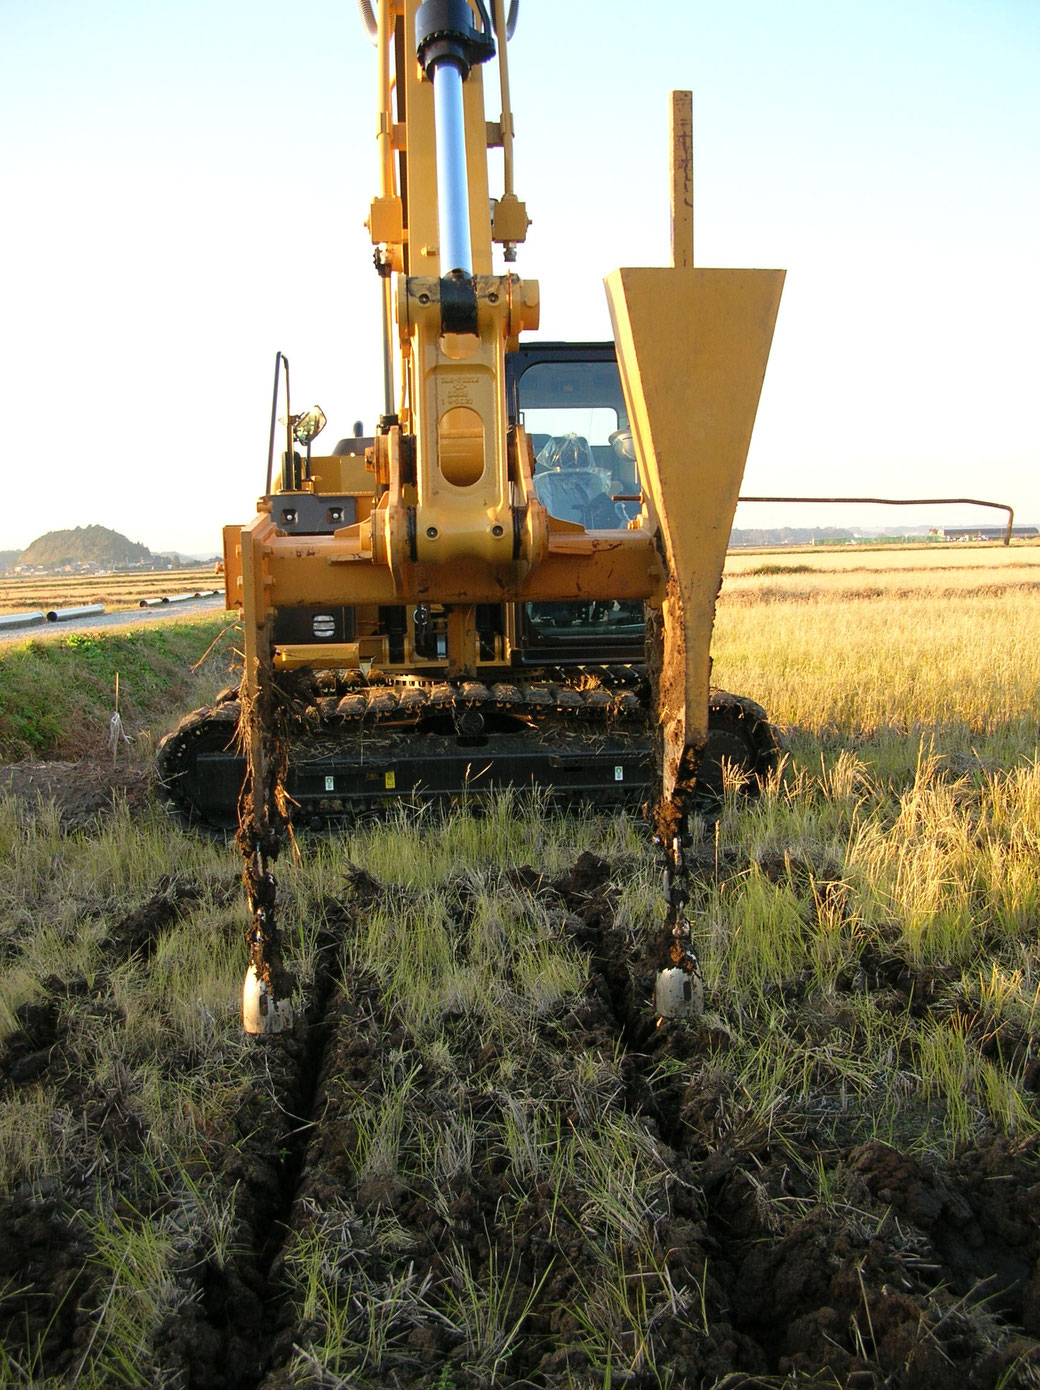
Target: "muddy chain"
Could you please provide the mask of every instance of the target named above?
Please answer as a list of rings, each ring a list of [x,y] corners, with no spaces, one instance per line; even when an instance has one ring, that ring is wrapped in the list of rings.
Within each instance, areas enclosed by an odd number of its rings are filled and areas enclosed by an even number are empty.
[[[662,963],[655,990],[655,1011],[659,1017],[694,1017],[703,1011],[703,988],[700,964],[692,939],[692,926],[688,913],[690,893],[689,872],[685,854],[693,795],[694,778],[678,783],[669,798],[658,803],[653,809],[654,832],[653,843],[664,858],[664,887],[666,907],[662,946]]]
[[[692,943],[691,926],[686,910],[689,897],[689,880],[682,835],[676,835],[670,848],[666,851],[664,876],[666,907],[665,926],[672,939],[668,949],[668,959],[673,965],[690,972],[699,972],[699,963]]]
[[[284,967],[276,918],[277,883],[271,867],[290,833],[285,785],[289,754],[285,712],[269,667],[261,672],[255,699],[242,698],[239,737],[247,762],[247,772],[239,802],[236,841],[243,858],[243,883],[250,919],[246,934],[249,963],[243,999],[243,1022],[247,1032],[279,1032],[291,1022],[292,977]]]
[[[275,913],[277,887],[275,878],[268,865],[267,858],[260,850],[245,854],[243,879],[250,919],[246,934],[249,964],[255,969],[258,977],[270,986],[272,969],[279,955],[279,941]]]

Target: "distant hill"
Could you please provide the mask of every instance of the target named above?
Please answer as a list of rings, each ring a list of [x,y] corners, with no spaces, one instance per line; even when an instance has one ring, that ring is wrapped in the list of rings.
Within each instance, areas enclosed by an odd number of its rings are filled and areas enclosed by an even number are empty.
[[[0,551],[0,570],[8,569],[17,563],[21,553],[18,549],[8,551]]]
[[[22,566],[44,567],[50,569],[82,564],[104,568],[151,565],[155,558],[147,547],[99,524],[68,530],[51,531],[34,540],[18,557],[16,563]]]

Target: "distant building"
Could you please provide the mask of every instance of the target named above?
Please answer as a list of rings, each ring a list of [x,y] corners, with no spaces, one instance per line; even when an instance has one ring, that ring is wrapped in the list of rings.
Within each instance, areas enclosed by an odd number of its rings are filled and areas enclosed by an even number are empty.
[[[1007,526],[977,526],[960,528],[950,527],[944,528],[942,532],[943,537],[948,540],[978,541],[1003,540],[1007,532]],[[1040,529],[1036,525],[1013,526],[1011,533],[1012,537],[1034,539],[1040,537]]]

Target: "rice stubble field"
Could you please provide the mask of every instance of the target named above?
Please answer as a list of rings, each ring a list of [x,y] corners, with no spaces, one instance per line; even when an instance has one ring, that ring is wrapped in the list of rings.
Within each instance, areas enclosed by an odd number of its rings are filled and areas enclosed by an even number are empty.
[[[184,833],[165,813],[143,770],[162,725],[224,683],[235,636],[214,622],[194,629],[194,660],[213,650],[167,712],[147,690],[145,637],[0,656],[0,743],[10,757],[0,828],[0,1385],[205,1387],[717,1387],[1019,1387],[1040,1385],[1040,1186],[1038,1182],[1040,811],[1037,549],[917,552],[917,564],[803,555],[736,556],[720,597],[714,679],[765,704],[785,735],[785,765],[755,799],[732,787],[717,815],[694,824],[695,914],[709,1006],[697,1024],[654,1023],[649,1005],[664,895],[641,823],[618,815],[554,816],[538,797],[510,793],[442,817],[415,807],[339,836],[300,836],[300,856],[280,865],[281,902],[303,1006],[292,1036],[247,1042],[237,1026],[244,914],[233,848]],[[114,778],[101,778],[105,749],[77,762],[69,719],[88,719],[85,705],[11,738],[4,686],[92,672],[101,695],[113,662],[135,665],[126,695],[130,745]],[[57,752],[68,772],[47,781],[38,755]],[[190,665],[166,636],[162,661]]]

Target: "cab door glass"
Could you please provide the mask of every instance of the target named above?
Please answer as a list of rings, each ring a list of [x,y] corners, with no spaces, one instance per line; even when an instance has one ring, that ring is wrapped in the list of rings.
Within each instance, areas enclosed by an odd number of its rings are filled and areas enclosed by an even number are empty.
[[[522,373],[517,390],[522,422],[535,453],[534,482],[537,496],[551,516],[594,530],[624,529],[639,510],[639,483],[616,362],[535,362]],[[637,600],[608,600],[534,603],[527,605],[528,618],[543,639],[583,640],[599,635],[616,637],[642,633],[644,604]]]

